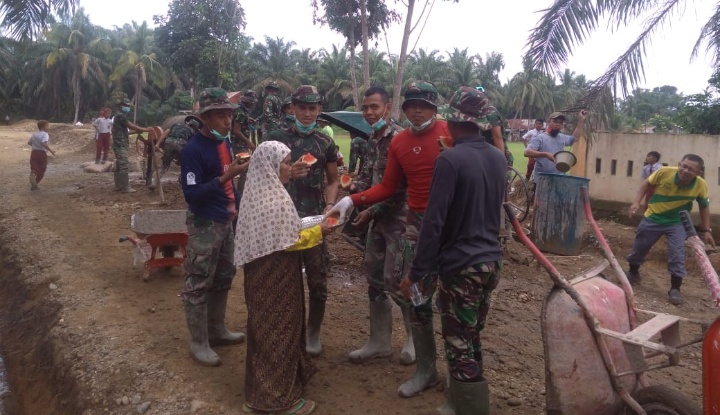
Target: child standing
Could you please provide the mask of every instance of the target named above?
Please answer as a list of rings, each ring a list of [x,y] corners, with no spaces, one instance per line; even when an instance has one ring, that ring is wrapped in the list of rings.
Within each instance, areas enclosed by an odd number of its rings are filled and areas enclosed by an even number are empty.
[[[39,131],[32,134],[27,144],[32,147],[30,162],[31,173],[30,176],[31,190],[33,191],[38,190],[38,184],[44,176],[47,166],[47,151],[49,151],[55,156],[54,152],[49,146],[49,134],[47,133],[48,121],[40,120],[37,124]]]

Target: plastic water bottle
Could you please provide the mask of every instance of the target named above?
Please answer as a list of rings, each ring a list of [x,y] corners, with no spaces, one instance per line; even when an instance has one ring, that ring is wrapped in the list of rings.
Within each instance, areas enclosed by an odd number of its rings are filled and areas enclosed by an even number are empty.
[[[411,294],[411,300],[414,306],[418,307],[424,304],[429,300],[426,296],[425,297],[419,287],[419,283],[416,282],[412,284],[410,288]]]
[[[301,228],[302,230],[310,228],[323,222],[324,216],[322,215],[313,215],[315,216],[310,216],[302,218],[301,219]]]

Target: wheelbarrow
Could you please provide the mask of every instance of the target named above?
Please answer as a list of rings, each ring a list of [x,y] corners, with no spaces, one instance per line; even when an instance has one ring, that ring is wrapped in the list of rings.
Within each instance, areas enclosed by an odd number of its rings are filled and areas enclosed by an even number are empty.
[[[134,245],[136,262],[143,262],[144,268],[142,279],[147,282],[150,278],[151,271],[159,268],[166,269],[183,266],[188,239],[186,223],[186,210],[152,210],[137,212],[131,216],[131,229],[137,237],[122,236],[118,242],[130,241]],[[158,258],[158,250],[162,256]],[[175,255],[179,252],[180,256]]]
[[[704,341],[704,385],[705,415],[720,415],[720,320],[715,321],[703,338],[702,331],[708,324],[672,315],[637,309],[632,288],[592,215],[586,186],[581,191],[586,217],[602,247],[604,259],[589,270],[567,278],[561,274],[524,233],[506,203],[505,208],[518,237],[550,275],[555,284],[545,299],[541,319],[545,362],[546,410],[547,415],[577,415],[582,414],[605,415],[635,414],[646,415],[699,415],[703,413],[698,405],[678,391],[664,385],[649,385],[646,371],[677,365],[680,359],[679,350],[684,347]],[[709,264],[702,241],[694,233],[688,212],[684,212],[683,219],[690,243],[703,271],[703,275],[717,304],[720,300],[720,286],[717,275]],[[699,326],[699,336],[688,340],[681,339],[680,323]],[[604,274],[608,268],[620,282],[619,287],[607,280]],[[637,319],[639,313],[650,318],[640,325]]]

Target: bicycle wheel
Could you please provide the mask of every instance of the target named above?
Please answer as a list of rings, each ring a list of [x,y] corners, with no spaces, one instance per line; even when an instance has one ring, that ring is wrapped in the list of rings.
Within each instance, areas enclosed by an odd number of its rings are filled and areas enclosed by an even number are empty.
[[[518,222],[525,220],[528,214],[531,200],[527,184],[522,175],[512,167],[508,166],[506,181],[506,201],[510,204],[513,211]]]

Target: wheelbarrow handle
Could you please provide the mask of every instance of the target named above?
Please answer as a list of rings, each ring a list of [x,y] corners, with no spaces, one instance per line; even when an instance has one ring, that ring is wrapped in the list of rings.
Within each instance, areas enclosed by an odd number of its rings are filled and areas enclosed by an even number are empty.
[[[693,237],[694,236],[698,236],[694,226],[690,215],[688,211],[684,210],[679,213],[687,238]]]

